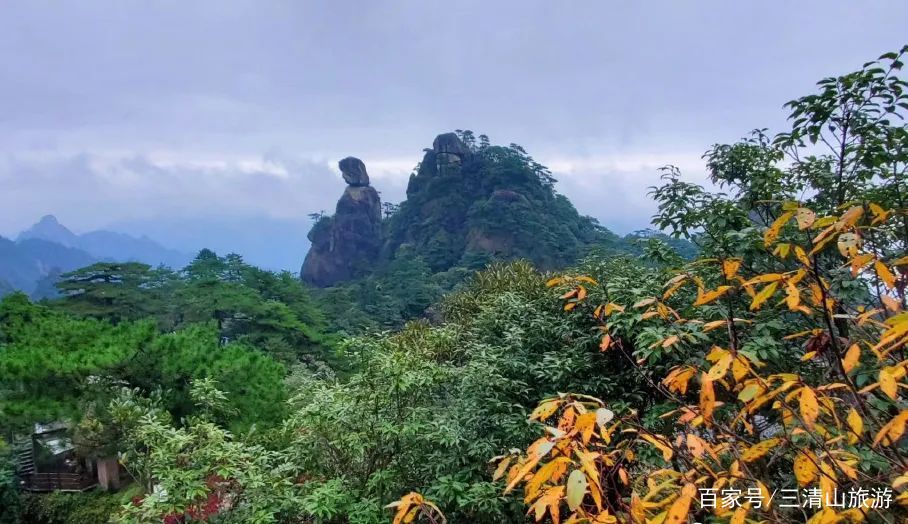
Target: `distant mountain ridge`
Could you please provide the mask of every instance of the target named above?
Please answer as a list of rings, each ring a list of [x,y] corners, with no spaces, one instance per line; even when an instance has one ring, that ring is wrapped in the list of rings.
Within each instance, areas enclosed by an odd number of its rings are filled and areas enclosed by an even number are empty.
[[[192,256],[163,246],[146,236],[136,237],[122,233],[103,230],[99,230],[77,235],[63,225],[52,215],[45,215],[35,224],[18,235],[17,240],[39,239],[79,249],[100,260],[123,261],[137,261],[154,266],[163,265],[179,269],[191,260]]]
[[[36,298],[44,298],[53,292],[52,282],[59,274],[74,270],[100,261],[141,262],[154,266],[163,265],[180,269],[191,260],[192,256],[162,246],[148,237],[135,237],[120,233],[100,230],[77,235],[63,225],[52,215],[46,215],[32,226],[18,235],[15,241],[0,236],[0,295],[16,290],[25,292]]]

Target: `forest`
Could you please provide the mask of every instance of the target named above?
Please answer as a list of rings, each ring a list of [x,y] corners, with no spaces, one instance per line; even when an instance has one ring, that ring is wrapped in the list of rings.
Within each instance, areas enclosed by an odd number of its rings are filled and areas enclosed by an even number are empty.
[[[0,302],[0,523],[443,523],[551,522],[556,523],[896,523],[908,521],[908,182],[908,84],[901,73],[908,45],[840,76],[821,79],[812,93],[786,103],[787,129],[758,129],[736,143],[711,145],[704,155],[710,184],[695,185],[671,165],[648,195],[658,206],[651,234],[620,237],[573,209],[547,170],[517,145],[497,146],[469,131],[457,132],[471,156],[454,175],[433,173],[431,185],[415,187],[430,166],[424,158],[413,176],[407,202],[387,208],[381,224],[388,245],[377,263],[354,279],[319,289],[293,273],[260,270],[236,255],[203,250],[185,268],[103,261],[59,276],[54,297],[38,300],[9,290]],[[78,459],[116,458],[127,480],[115,491],[34,493],[20,490],[16,442],[38,424],[65,422]],[[489,253],[475,247],[506,238],[508,249]]]

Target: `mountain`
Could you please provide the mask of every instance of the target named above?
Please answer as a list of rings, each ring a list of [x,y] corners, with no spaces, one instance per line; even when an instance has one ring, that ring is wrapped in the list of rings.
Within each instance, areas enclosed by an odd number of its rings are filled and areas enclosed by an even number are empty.
[[[29,228],[18,235],[17,240],[20,241],[31,239],[39,239],[59,244],[68,247],[77,247],[79,238],[74,233],[64,226],[52,215],[45,215],[36,223]]]
[[[54,242],[37,238],[28,238],[15,242],[0,236],[0,282],[6,283],[9,287],[31,294],[36,288],[39,281],[51,275],[72,270],[89,265],[97,261],[95,257],[79,249],[67,246]]]
[[[382,205],[377,192],[370,185],[364,162],[352,157],[341,160],[339,167],[348,186],[338,203],[335,215],[320,217],[307,236],[313,245],[300,270],[303,280],[320,288],[370,275],[403,255],[419,257],[431,273],[440,273],[455,268],[476,269],[496,259],[528,259],[541,269],[553,269],[568,266],[595,247],[626,252],[637,236],[619,237],[590,217],[580,215],[568,199],[554,190],[555,181],[548,169],[536,162],[519,145],[493,146],[484,135],[477,140],[470,131],[438,135],[409,180],[406,199],[397,206]]]
[[[137,238],[126,234],[102,230],[76,235],[62,224],[52,215],[46,215],[28,229],[20,233],[17,238],[18,242],[37,239],[55,243],[67,247],[76,248],[89,254],[96,259],[112,261],[136,261],[155,266],[162,264],[174,268],[183,267],[191,260],[191,256],[162,246],[146,236]]]

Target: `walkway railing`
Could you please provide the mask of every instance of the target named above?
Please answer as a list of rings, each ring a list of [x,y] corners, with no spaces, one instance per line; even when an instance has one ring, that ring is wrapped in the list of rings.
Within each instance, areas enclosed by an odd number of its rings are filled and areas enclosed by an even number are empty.
[[[75,473],[32,473],[31,475],[20,477],[20,486],[23,490],[41,492],[60,491],[85,491],[97,485],[97,480],[86,475]]]

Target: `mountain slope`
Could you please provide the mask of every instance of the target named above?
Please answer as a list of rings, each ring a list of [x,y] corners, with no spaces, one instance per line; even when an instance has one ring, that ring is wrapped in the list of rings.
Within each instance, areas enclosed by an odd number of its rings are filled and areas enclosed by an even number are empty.
[[[56,272],[67,272],[93,263],[98,260],[84,251],[53,242],[37,238],[29,238],[16,242],[0,237],[0,281],[4,281],[13,288],[31,294],[41,279]]]
[[[492,146],[484,139],[478,146],[469,132],[459,135],[452,133],[439,135],[424,156],[416,173],[410,177],[406,199],[388,223],[388,249],[392,254],[406,244],[422,254],[433,271],[443,271],[454,266],[474,266],[475,262],[495,258],[509,259],[526,258],[542,269],[564,266],[576,260],[589,245],[617,238],[593,219],[581,216],[566,197],[555,192],[553,179],[548,169],[534,161],[520,146]]]

